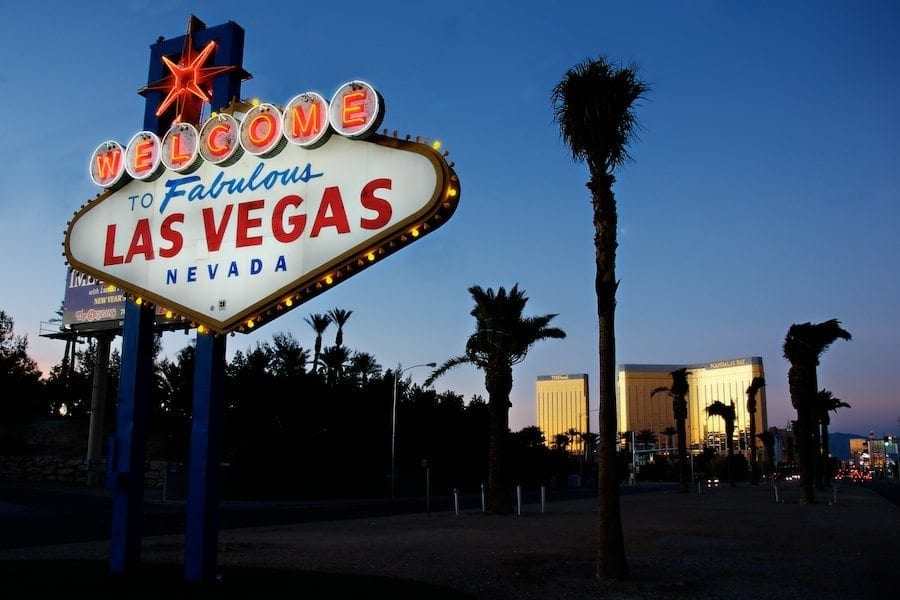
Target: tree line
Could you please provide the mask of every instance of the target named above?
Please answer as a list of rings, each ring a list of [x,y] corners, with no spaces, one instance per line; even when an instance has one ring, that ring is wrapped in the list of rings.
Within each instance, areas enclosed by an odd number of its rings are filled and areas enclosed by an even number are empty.
[[[563,443],[548,447],[539,428],[532,426],[502,436],[502,451],[496,443],[492,455],[490,402],[478,395],[467,400],[451,390],[440,391],[402,377],[403,365],[384,369],[375,356],[343,345],[344,329],[353,311],[337,309],[305,319],[313,331],[312,349],[305,348],[292,332],[275,332],[270,340],[236,352],[226,366],[222,445],[225,492],[232,496],[319,498],[328,496],[375,497],[387,494],[392,466],[396,465],[396,494],[423,494],[426,464],[434,492],[455,488],[475,492],[495,481],[503,486],[493,491],[498,512],[506,512],[505,501],[513,482],[529,489],[565,483],[567,475],[582,466]],[[0,310],[0,384],[4,390],[0,421],[9,423],[51,418],[85,420],[89,417],[98,343],[93,338],[83,347],[65,355],[45,378],[27,351],[27,338],[15,335],[13,319]],[[187,460],[193,396],[194,346],[191,342],[170,358],[160,356],[161,338],[157,336],[149,414],[151,458],[183,464]],[[515,287],[508,293],[502,286],[497,292],[481,290],[476,310],[499,313],[485,305],[512,302],[518,310],[505,325],[514,341],[519,338],[516,322],[534,323],[522,314],[527,298]],[[113,434],[121,357],[116,348],[110,355],[104,430],[107,437]],[[503,457],[504,470],[490,477],[491,461],[499,455]],[[460,364],[458,357],[436,369],[432,379],[449,368],[448,363]],[[397,398],[396,428],[392,419],[394,394]],[[472,338],[490,345],[483,331]],[[325,338],[330,329],[336,331],[331,345]],[[395,435],[396,457],[392,456],[391,439]],[[16,448],[0,448],[0,452],[15,452]]]

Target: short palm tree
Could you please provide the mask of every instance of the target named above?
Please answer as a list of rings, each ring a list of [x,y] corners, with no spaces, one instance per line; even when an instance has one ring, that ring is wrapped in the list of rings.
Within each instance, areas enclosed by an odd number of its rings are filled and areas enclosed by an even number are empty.
[[[584,450],[583,455],[586,459],[595,460],[597,446],[599,442],[599,436],[597,433],[589,432],[579,434],[580,436]]]
[[[337,382],[343,378],[346,369],[351,359],[351,353],[346,347],[335,345],[323,349],[322,354],[322,361],[325,367],[326,381],[329,386],[334,386]]]
[[[426,387],[452,368],[464,364],[470,364],[483,371],[488,400],[490,443],[488,462],[488,477],[486,510],[491,513],[507,513],[512,511],[510,477],[507,465],[507,446],[509,434],[508,415],[510,404],[509,398],[513,383],[513,366],[523,361],[529,350],[536,342],[550,338],[565,338],[565,331],[548,325],[558,315],[525,316],[523,312],[528,298],[515,284],[508,292],[501,286],[496,293],[489,287],[486,291],[479,286],[471,286],[468,290],[476,304],[470,314],[476,319],[476,331],[468,337],[464,354],[447,360],[433,371],[425,382]]]
[[[651,398],[658,393],[665,392],[672,398],[673,406],[673,415],[676,422],[678,440],[679,472],[680,492],[688,493],[688,474],[687,467],[688,461],[686,435],[686,422],[688,413],[687,406],[687,397],[689,389],[688,378],[689,373],[686,368],[680,368],[670,372],[672,382],[671,387],[657,387],[651,391]]]
[[[371,378],[380,376],[383,369],[372,354],[363,352],[354,352],[350,360],[350,371],[355,379],[358,381],[361,386],[365,387],[368,382]]]
[[[751,474],[751,482],[754,486],[759,484],[756,445],[756,426],[757,396],[760,389],[765,386],[765,379],[760,376],[756,376],[751,381],[751,385],[746,389],[747,399],[746,407],[749,414],[749,451]]]
[[[639,79],[636,66],[618,67],[602,56],[595,59],[588,59],[568,70],[554,87],[551,96],[555,120],[560,128],[561,137],[570,150],[574,160],[587,163],[590,177],[587,187],[590,191],[593,216],[596,273],[595,278],[599,326],[599,410],[600,432],[599,464],[598,557],[596,577],[606,579],[624,579],[629,574],[622,529],[618,479],[615,373],[615,311],[618,282],[615,270],[617,242],[617,209],[612,187],[615,181],[614,171],[630,159],[628,148],[638,128],[634,107],[649,92],[649,85]]]
[[[772,475],[775,469],[775,435],[770,431],[764,431],[756,435],[763,445],[763,472]]]
[[[676,427],[670,425],[665,428],[659,433],[666,436],[667,444],[667,451],[671,451],[673,444],[674,437],[676,436],[678,431]]]
[[[567,451],[569,446],[572,442],[572,438],[565,433],[558,433],[554,435],[554,440],[552,445],[554,449],[561,451]]]
[[[581,437],[581,433],[578,429],[570,428],[565,431],[565,434],[569,437],[571,450],[573,454],[582,453],[584,448]],[[579,446],[576,448],[575,446]]]
[[[656,434],[651,429],[643,429],[637,432],[635,440],[641,449],[646,450],[655,448],[657,440]]]
[[[809,322],[791,325],[786,335],[783,347],[784,356],[790,363],[788,375],[789,391],[792,404],[797,413],[795,430],[797,437],[800,471],[801,503],[809,504],[815,503],[814,487],[817,457],[820,449],[816,443],[817,420],[816,399],[818,391],[817,378],[817,369],[821,354],[837,339],[851,340],[851,334],[840,327],[840,321],[832,319],[827,321],[814,324]]]
[[[851,408],[851,406],[833,395],[830,390],[822,389],[817,393],[816,406],[821,434],[821,454],[824,466],[822,470],[823,474],[823,483],[828,486],[832,475],[831,468],[829,441],[829,435],[830,417],[829,412],[836,412],[840,408]]]
[[[332,318],[327,314],[311,314],[310,317],[304,319],[314,330],[316,334],[314,349],[313,371],[318,371],[320,368],[320,359],[322,348],[322,337],[325,331],[332,322]]]
[[[726,443],[727,453],[727,468],[730,487],[735,487],[735,481],[733,471],[734,443],[734,434],[736,415],[736,410],[733,400],[728,406],[717,399],[706,408],[708,416],[719,416],[724,420],[725,424]]]
[[[334,308],[329,311],[328,315],[337,326],[337,330],[335,338],[335,346],[343,346],[343,328],[353,311]]]

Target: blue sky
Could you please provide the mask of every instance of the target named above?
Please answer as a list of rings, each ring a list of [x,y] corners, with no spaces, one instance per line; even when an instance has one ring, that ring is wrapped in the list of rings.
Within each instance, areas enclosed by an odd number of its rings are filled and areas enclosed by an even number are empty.
[[[366,79],[384,95],[386,109],[384,128],[441,140],[461,179],[459,210],[444,227],[251,335],[228,338],[231,354],[289,331],[310,349],[315,336],[303,318],[335,307],[353,311],[344,333],[348,347],[375,355],[384,368],[438,361],[460,354],[472,329],[470,285],[525,289],[528,314],[554,313],[567,338],[542,342],[514,370],[512,429],[535,423],[535,382],[538,375],[588,372],[596,407],[598,361],[592,230],[586,165],[573,162],[552,120],[551,89],[571,66],[601,54],[623,63],[634,62],[652,89],[636,112],[643,128],[614,187],[619,206],[617,363],[693,363],[761,355],[766,370],[769,425],[784,427],[792,417],[782,343],[790,324],[838,318],[854,340],[837,342],[822,355],[818,383],[852,406],[832,415],[832,431],[885,434],[899,432],[900,405],[893,376],[900,361],[900,240],[900,35],[900,5],[894,2],[562,2],[555,5],[504,2],[304,4],[294,10],[228,2],[129,1],[118,3],[22,3],[7,8],[0,26],[1,84],[7,107],[0,125],[0,278],[5,284],[0,303],[45,371],[62,358],[62,343],[39,337],[40,322],[51,320],[62,299],[66,269],[61,244],[71,214],[99,191],[88,178],[88,155],[107,138],[126,143],[141,128],[150,45],[160,36],[180,37],[192,12],[212,27],[232,19],[246,30],[244,67],[254,76],[243,85],[242,95],[282,105],[299,92],[315,90],[328,97],[348,79]],[[462,365],[438,380],[437,389],[484,395],[482,372]],[[179,332],[165,335],[166,350],[172,354],[193,339]],[[420,383],[429,370],[420,367],[407,373]]]

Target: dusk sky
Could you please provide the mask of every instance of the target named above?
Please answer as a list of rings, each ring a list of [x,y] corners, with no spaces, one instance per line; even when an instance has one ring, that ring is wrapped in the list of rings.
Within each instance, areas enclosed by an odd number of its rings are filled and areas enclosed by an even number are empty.
[[[616,363],[690,364],[760,355],[765,369],[769,426],[785,427],[796,414],[790,403],[782,344],[790,324],[838,319],[854,339],[835,342],[821,357],[818,384],[852,406],[832,414],[831,432],[884,435],[900,433],[896,376],[900,353],[900,4],[891,0],[791,2],[661,1],[625,2],[360,2],[284,4],[128,0],[120,3],[23,2],[5,7],[0,29],[0,86],[8,106],[0,125],[0,282],[0,303],[45,373],[63,357],[64,343],[40,337],[41,324],[55,317],[65,290],[66,265],[61,246],[68,219],[100,191],[87,176],[90,153],[106,139],[126,143],[141,129],[151,43],[184,35],[191,12],[211,27],[233,21],[245,29],[244,68],[252,74],[241,95],[280,105],[306,90],[329,97],[346,81],[364,79],[381,92],[387,108],[382,128],[442,140],[461,182],[460,206],[449,223],[259,330],[227,339],[229,356],[288,331],[311,351],[315,334],[303,317],[337,308],[353,311],[343,333],[346,347],[374,355],[384,369],[445,360],[461,353],[474,325],[469,287],[524,289],[527,315],[554,313],[567,338],[540,342],[514,370],[511,429],[535,424],[535,381],[541,374],[588,373],[592,408],[597,408],[598,340],[593,240],[587,166],[573,161],[552,118],[551,90],[569,68],[602,54],[621,64],[633,63],[652,89],[635,111],[642,127],[631,149],[633,160],[616,173],[619,226]],[[461,365],[436,381],[436,389],[486,397],[481,370]],[[170,357],[194,338],[181,332],[164,334],[164,345]],[[430,370],[422,366],[406,373],[421,384]],[[325,333],[325,345],[334,343],[334,326]]]

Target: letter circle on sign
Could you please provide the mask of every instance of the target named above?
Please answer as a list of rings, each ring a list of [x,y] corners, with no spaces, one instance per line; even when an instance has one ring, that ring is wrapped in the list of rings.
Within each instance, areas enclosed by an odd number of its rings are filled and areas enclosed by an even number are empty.
[[[352,138],[362,138],[379,126],[384,115],[384,103],[379,93],[368,83],[361,81],[352,81],[343,85],[335,92],[330,106],[329,115],[331,124],[335,131],[341,135]]]
[[[238,160],[243,154],[243,149],[240,144],[240,124],[231,114],[223,113],[208,119],[201,128],[200,135],[200,155],[205,161],[222,166],[229,166]]]
[[[240,132],[240,139],[241,145],[247,153],[264,158],[277,154],[284,148],[286,141],[282,135],[282,121],[281,114],[275,105],[268,103],[262,103],[249,110],[241,123]]]
[[[152,181],[161,175],[164,170],[161,160],[162,149],[160,139],[151,131],[141,131],[130,140],[126,150],[126,170],[130,176],[137,180]]]
[[[169,169],[179,173],[187,173],[196,169],[201,163],[199,152],[199,135],[195,127],[188,123],[176,123],[165,134],[162,141],[162,162]]]
[[[305,92],[294,97],[285,107],[283,118],[283,135],[288,141],[301,147],[311,149],[320,146],[327,140],[329,129],[328,113],[329,109],[327,101],[320,95],[314,92]]]

